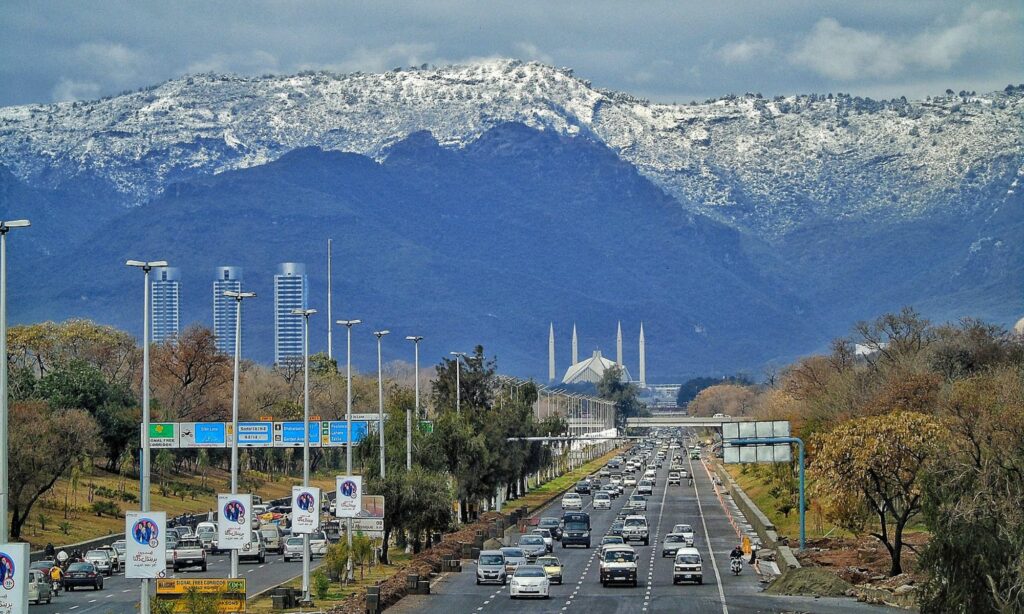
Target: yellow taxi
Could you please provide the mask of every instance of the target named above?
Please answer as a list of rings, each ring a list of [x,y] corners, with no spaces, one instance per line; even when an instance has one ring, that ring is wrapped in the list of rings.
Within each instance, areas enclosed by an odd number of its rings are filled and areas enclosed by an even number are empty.
[[[550,582],[561,585],[563,582],[563,569],[562,565],[557,557],[552,555],[538,557],[535,564],[542,566],[546,575],[548,576]]]

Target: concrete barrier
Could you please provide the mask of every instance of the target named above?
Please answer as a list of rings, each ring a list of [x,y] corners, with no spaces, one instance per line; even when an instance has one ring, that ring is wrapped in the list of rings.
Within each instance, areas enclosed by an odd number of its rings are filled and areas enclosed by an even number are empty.
[[[716,473],[731,496],[748,521],[761,539],[764,545],[768,547],[774,547],[778,541],[778,535],[773,523],[768,518],[756,505],[729,474],[721,464],[715,463],[714,467]]]

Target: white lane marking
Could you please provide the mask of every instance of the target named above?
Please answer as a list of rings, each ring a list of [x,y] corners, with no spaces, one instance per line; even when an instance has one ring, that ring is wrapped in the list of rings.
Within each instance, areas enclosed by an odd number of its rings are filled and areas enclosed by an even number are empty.
[[[74,606],[72,606],[68,609],[72,610],[76,609],[80,606],[76,605]]]
[[[693,487],[696,498],[701,521],[706,539],[706,543],[710,559],[715,574],[719,597],[722,608],[723,614],[728,614],[728,609],[720,574],[712,548],[710,536],[696,484],[698,483],[695,478]],[[688,459],[688,465],[693,476],[693,466],[692,459]]]

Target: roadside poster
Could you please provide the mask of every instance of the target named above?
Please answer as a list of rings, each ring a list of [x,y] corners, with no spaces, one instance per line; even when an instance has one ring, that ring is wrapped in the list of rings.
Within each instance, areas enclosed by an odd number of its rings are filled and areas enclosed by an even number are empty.
[[[5,543],[0,545],[0,614],[21,614],[28,611],[29,547],[27,543]]]
[[[355,518],[361,510],[362,486],[361,476],[337,476],[336,481],[336,516],[340,518]]]
[[[213,597],[215,610],[219,614],[241,614],[246,612],[246,597],[247,587],[245,578],[228,579],[212,578],[187,579],[182,578],[156,580],[156,598],[158,602],[169,605],[173,612],[189,612],[187,599],[190,592],[194,591],[201,594]]]
[[[218,548],[224,550],[242,549],[250,543],[251,533],[252,503],[250,494],[218,494]]]
[[[321,497],[320,488],[314,487],[294,486],[292,490],[292,522],[291,531],[295,534],[302,534],[311,533],[319,529],[320,519],[320,505]]]
[[[383,537],[384,525],[385,501],[385,497],[380,495],[363,495],[362,500],[361,509],[357,515],[352,521],[353,532],[360,533],[372,537]]]
[[[125,538],[126,546],[125,577],[130,579],[153,578],[161,578],[165,576],[166,562],[166,543],[165,538],[166,512],[153,512],[127,511],[125,517]]]

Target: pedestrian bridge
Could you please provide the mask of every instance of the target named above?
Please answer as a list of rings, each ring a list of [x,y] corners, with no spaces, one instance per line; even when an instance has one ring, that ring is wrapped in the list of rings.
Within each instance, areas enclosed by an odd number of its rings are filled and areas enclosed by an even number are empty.
[[[657,413],[648,417],[635,417],[627,419],[626,426],[643,428],[652,427],[669,427],[678,426],[718,428],[723,423],[753,422],[755,418],[745,417],[729,417],[723,418],[695,417],[679,412]]]

